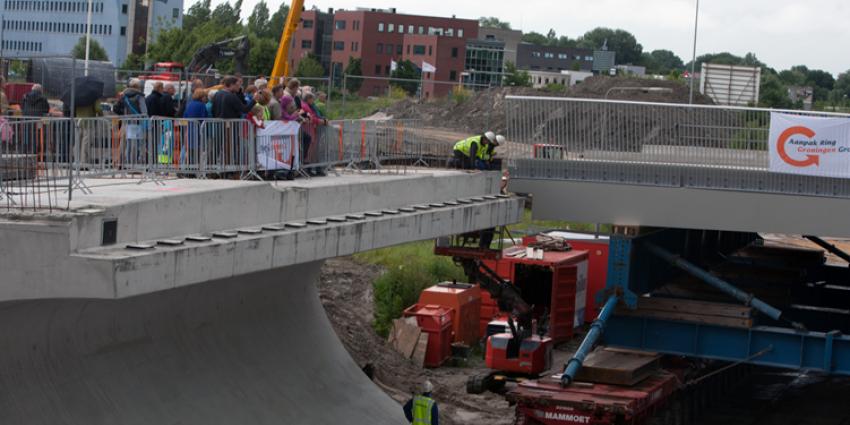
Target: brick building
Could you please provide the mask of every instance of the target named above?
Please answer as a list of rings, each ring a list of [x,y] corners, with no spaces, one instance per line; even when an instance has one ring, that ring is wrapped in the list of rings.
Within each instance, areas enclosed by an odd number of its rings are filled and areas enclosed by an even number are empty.
[[[330,70],[330,66],[332,43],[332,30],[334,11],[330,8],[327,13],[313,9],[309,10],[303,12],[301,22],[296,29],[289,55],[290,67],[292,73],[294,73],[301,59],[305,57],[309,54],[313,54],[318,57],[326,72]]]
[[[465,65],[466,41],[478,37],[478,20],[396,14],[395,10],[362,9],[350,11],[339,10],[333,13],[333,24],[325,27],[323,33],[316,28],[304,28],[308,18],[317,19],[313,14],[305,15],[296,32],[290,58],[293,69],[297,69],[298,61],[308,53],[316,53],[317,40],[330,34],[330,65],[337,76],[341,75],[351,58],[360,58],[364,80],[360,90],[362,95],[380,95],[387,91],[388,81],[380,79],[390,77],[391,61],[411,60],[417,67],[421,68],[424,61],[436,67],[436,72],[424,73],[423,97],[446,95],[453,87],[449,84],[437,84],[443,81],[459,82]]]

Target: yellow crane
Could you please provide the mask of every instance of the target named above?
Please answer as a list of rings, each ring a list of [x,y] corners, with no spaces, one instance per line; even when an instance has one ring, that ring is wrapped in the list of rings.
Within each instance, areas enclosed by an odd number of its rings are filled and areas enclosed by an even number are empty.
[[[293,0],[287,17],[278,48],[270,80],[270,85],[274,86],[280,83],[280,78],[290,76],[288,56],[294,33],[300,21],[304,3],[304,0]]]

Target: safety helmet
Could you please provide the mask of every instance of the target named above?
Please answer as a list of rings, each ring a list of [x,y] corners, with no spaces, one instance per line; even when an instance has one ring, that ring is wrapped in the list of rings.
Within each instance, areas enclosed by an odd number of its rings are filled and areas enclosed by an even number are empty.
[[[497,141],[496,140],[496,135],[495,133],[491,131],[488,131],[484,133],[484,136],[491,142]]]
[[[433,390],[433,385],[430,381],[426,379],[423,384],[422,387],[422,393],[431,393]]]
[[[506,138],[502,135],[497,135],[496,138],[494,145],[497,146],[498,146],[506,142]]]

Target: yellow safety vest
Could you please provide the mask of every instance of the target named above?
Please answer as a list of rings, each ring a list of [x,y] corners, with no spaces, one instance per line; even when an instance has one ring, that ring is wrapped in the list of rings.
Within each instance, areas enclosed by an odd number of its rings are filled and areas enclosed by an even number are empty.
[[[477,135],[457,142],[454,146],[454,150],[462,152],[465,156],[469,157],[471,149],[471,147],[474,143],[478,145],[477,148],[478,152],[480,152],[482,147],[481,140],[481,135]]]
[[[432,398],[420,395],[416,395],[413,399],[412,413],[413,419],[412,425],[432,425],[432,418],[431,414],[434,402]]]
[[[493,155],[494,149],[491,148],[491,145],[487,144],[489,145],[483,145],[478,149],[477,153],[477,157],[483,161],[490,161]]]

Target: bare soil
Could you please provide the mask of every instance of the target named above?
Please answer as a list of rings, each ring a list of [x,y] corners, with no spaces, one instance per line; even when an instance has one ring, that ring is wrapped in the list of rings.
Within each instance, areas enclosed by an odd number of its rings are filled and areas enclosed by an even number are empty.
[[[371,325],[373,314],[372,281],[383,272],[381,267],[362,264],[349,257],[328,260],[323,267],[319,286],[320,298],[334,328],[342,342],[359,366],[371,365],[374,369],[374,381],[391,397],[403,405],[427,377],[435,386],[434,396],[440,409],[440,423],[452,425],[482,424],[505,425],[513,423],[514,409],[499,395],[490,393],[481,395],[468,395],[465,389],[467,377],[486,371],[481,363],[471,367],[445,367],[437,369],[425,369],[416,366],[396,352],[389,344],[374,331]]]

